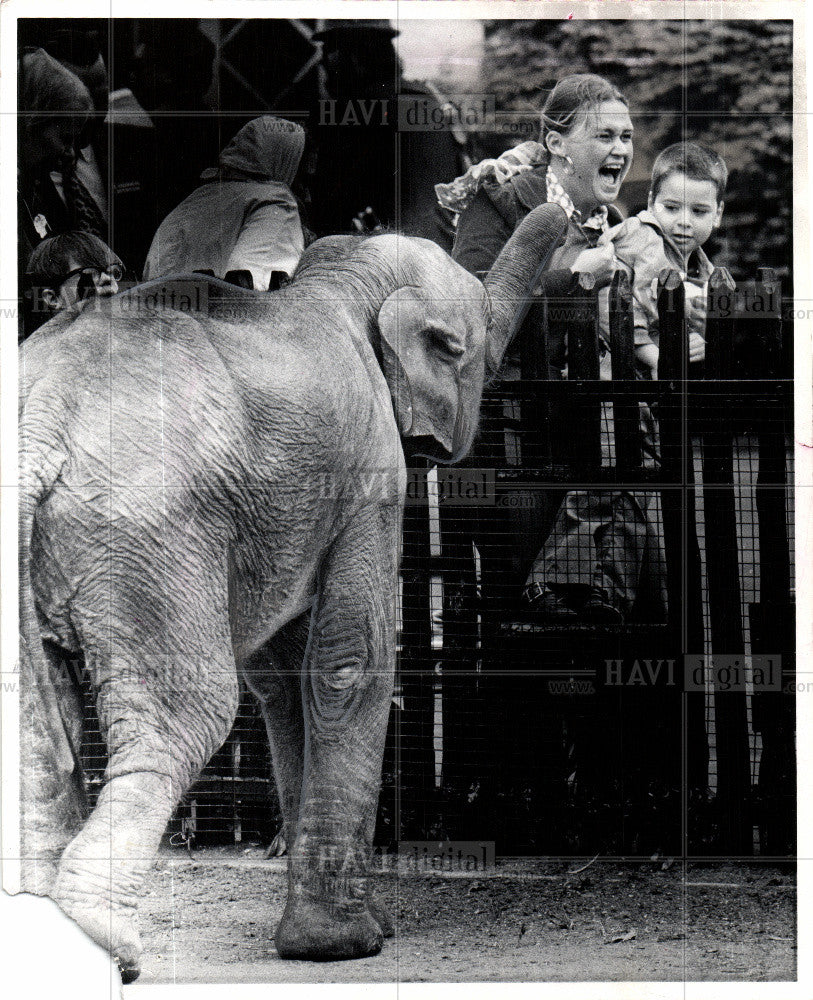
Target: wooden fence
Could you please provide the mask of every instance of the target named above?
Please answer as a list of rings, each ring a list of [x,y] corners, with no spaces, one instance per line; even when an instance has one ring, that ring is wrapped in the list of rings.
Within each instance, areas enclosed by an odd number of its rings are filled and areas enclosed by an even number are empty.
[[[735,288],[727,272],[718,269],[709,280],[706,363],[689,365],[682,282],[676,273],[662,275],[659,298],[660,355],[657,381],[635,378],[630,289],[625,277],[617,274],[609,293],[610,381],[601,381],[598,295],[581,285],[567,302],[547,303],[548,323],[533,330],[521,346],[522,380],[496,386],[486,398],[478,464],[493,467],[498,499],[530,493],[534,510],[481,511],[479,519],[440,500],[439,538],[431,538],[428,510],[408,507],[404,559],[405,584],[398,784],[407,835],[492,836],[507,849],[633,851],[659,847],[697,854],[788,854],[794,841],[793,700],[782,693],[793,676],[793,617],[787,518],[792,499],[785,465],[791,432],[792,382],[784,374],[779,285],[768,269],[748,288]],[[623,487],[658,497],[670,609],[666,621],[613,627],[537,625],[521,606],[520,587],[564,486],[598,490]],[[598,678],[606,661],[621,662],[629,677],[636,664],[672,662],[671,683],[641,693],[630,680],[613,692],[605,685],[578,688],[577,678]],[[654,469],[641,450],[640,402],[656,407],[662,460]],[[568,378],[551,378],[546,339],[556,321],[567,324]],[[756,462],[755,525],[743,524],[738,497]],[[643,728],[651,740],[646,763],[618,746]],[[442,580],[442,638],[432,634],[432,581]],[[565,674],[582,700],[550,699],[551,679]],[[741,575],[759,576],[758,599],[745,609],[739,587]],[[642,818],[648,803],[655,787],[664,790],[657,815]],[[775,671],[767,681],[751,656],[772,656]],[[560,757],[559,772],[545,775],[540,756]],[[488,539],[501,537],[496,556],[485,558]],[[583,776],[576,790],[567,786],[574,773]],[[615,442],[606,446],[608,419]],[[535,719],[541,731],[527,738]]]
[[[484,398],[481,435],[462,475],[490,491],[484,502],[465,505],[439,493],[439,473],[427,467],[411,470],[421,488],[405,510],[397,686],[388,739],[377,839],[488,837],[504,853],[668,853],[741,855],[793,853],[795,823],[794,702],[786,693],[757,684],[751,655],[781,660],[779,686],[787,689],[793,676],[794,619],[788,521],[792,508],[787,457],[792,428],[792,382],[788,375],[789,344],[783,342],[779,282],[764,268],[757,284],[735,290],[726,271],[716,270],[709,283],[706,363],[689,365],[681,277],[663,274],[659,294],[660,356],[657,380],[636,379],[630,289],[626,277],[617,274],[609,291],[610,381],[602,379],[599,294],[580,278],[563,301],[539,301],[520,346],[522,379],[493,386]],[[655,502],[657,529],[665,545],[668,616],[614,626],[539,624],[521,601],[522,584],[567,489],[642,491]],[[278,821],[263,724],[247,696],[231,737],[180,806],[172,827],[175,843],[210,837],[271,837]],[[741,659],[744,684],[701,661],[702,684],[686,684],[686,657]],[[661,463],[642,453],[641,403],[657,411]],[[89,705],[85,763],[96,787],[105,762]],[[548,344],[558,324],[567,332],[568,370],[564,379],[548,364]],[[743,490],[754,499],[744,514]]]

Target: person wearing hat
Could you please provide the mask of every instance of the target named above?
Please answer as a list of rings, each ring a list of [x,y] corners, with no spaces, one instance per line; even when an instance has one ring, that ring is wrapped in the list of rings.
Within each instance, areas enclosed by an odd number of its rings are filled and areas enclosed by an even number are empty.
[[[311,183],[312,205],[309,219],[318,236],[360,229],[361,217],[365,216],[364,228],[374,229],[378,224],[388,226],[395,223],[395,93],[402,70],[391,40],[399,33],[386,21],[332,19],[312,36],[312,41],[321,43],[321,66],[324,72],[319,101],[313,107],[309,119],[317,153],[315,173]]]
[[[305,146],[305,132],[298,124],[272,116],[262,116],[246,124],[220,153],[218,167],[206,169],[201,175],[202,183],[162,221],[153,239],[143,271],[144,280],[173,274],[209,270],[222,279],[230,270],[250,271],[255,289],[267,290],[274,270],[292,276],[304,247],[304,236],[296,200],[290,187],[297,172]]]
[[[399,102],[413,103],[437,113],[445,99],[432,87],[420,81],[406,81],[392,40],[400,33],[388,20],[366,19],[344,20],[334,18],[312,36],[313,41],[321,42],[325,89],[312,117],[318,154],[312,189],[312,227],[320,234],[396,226],[402,233],[431,239],[450,252],[454,236],[445,214],[437,208],[433,185],[439,177],[466,169],[459,137],[450,129],[399,129]]]

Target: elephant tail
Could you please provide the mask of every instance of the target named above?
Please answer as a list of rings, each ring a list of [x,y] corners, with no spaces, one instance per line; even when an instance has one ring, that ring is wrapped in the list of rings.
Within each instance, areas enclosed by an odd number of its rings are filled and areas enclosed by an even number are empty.
[[[31,570],[31,546],[36,510],[41,500],[50,490],[56,477],[49,481],[39,475],[28,477],[21,475],[19,498],[19,606],[20,628],[20,672],[32,689],[32,705],[39,705],[43,721],[53,746],[57,766],[60,771],[70,774],[78,765],[77,752],[74,748],[60,710],[58,693],[43,645],[34,597]]]

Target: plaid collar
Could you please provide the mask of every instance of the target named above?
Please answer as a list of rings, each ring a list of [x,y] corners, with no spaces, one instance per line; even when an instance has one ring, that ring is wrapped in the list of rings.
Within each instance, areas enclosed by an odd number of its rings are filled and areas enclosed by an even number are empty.
[[[548,167],[546,174],[547,196],[548,202],[559,205],[566,213],[569,219],[582,229],[588,229],[603,233],[607,228],[608,210],[606,206],[601,206],[595,209],[584,220],[580,211],[576,209],[570,197],[562,186],[552,169]]]

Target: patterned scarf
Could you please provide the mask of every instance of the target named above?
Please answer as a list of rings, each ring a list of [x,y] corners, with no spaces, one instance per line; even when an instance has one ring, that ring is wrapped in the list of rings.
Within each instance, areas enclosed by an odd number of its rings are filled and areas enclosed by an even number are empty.
[[[485,181],[491,179],[502,185],[518,173],[533,169],[545,163],[547,159],[546,150],[539,142],[527,141],[505,152],[495,159],[487,159],[470,167],[465,174],[446,184],[435,185],[436,196],[441,206],[458,215],[469,206]],[[601,233],[607,229],[608,210],[606,206],[599,206],[584,219],[550,167],[546,174],[547,202],[559,205],[579,228]]]
[[[595,209],[584,220],[580,211],[576,209],[571,199],[549,166],[546,175],[547,201],[560,206],[566,213],[569,219],[582,230],[592,230],[601,233],[605,231],[607,227],[608,210],[606,206],[600,206]]]
[[[503,153],[497,159],[486,159],[470,167],[465,174],[446,184],[434,185],[438,202],[441,206],[456,214],[463,212],[471,203],[486,180],[493,179],[501,185],[518,173],[532,169],[544,163],[548,157],[542,144],[532,141],[527,141]]]

